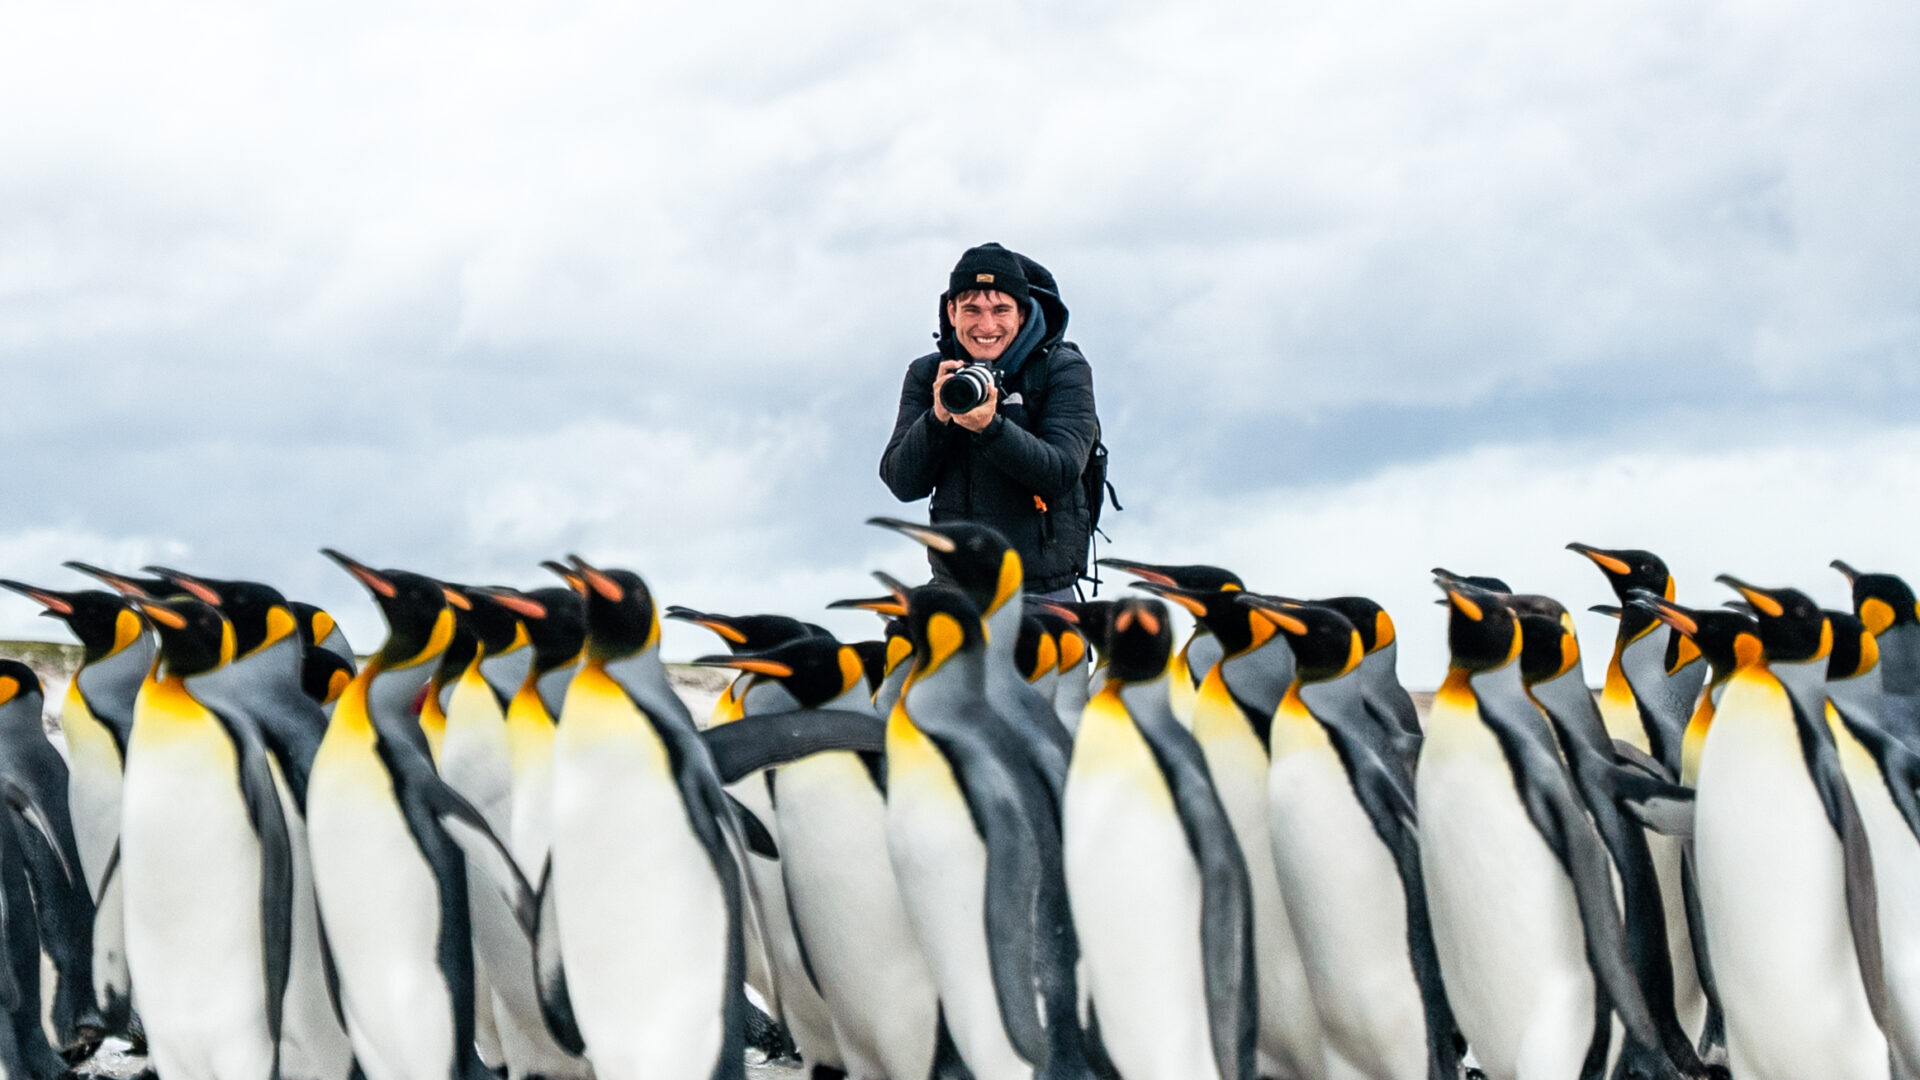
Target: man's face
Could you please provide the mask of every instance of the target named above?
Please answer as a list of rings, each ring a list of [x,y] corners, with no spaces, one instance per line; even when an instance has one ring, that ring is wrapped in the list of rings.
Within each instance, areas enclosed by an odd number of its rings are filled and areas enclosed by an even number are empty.
[[[989,362],[999,359],[1017,335],[1024,321],[1024,309],[1009,295],[999,292],[975,292],[947,302],[948,319],[954,326],[957,339],[975,360]]]

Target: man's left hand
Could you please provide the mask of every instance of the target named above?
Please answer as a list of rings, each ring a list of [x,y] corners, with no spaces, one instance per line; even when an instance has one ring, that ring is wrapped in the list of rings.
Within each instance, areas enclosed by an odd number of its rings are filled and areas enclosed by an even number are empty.
[[[967,412],[953,415],[953,422],[974,433],[982,432],[996,415],[1000,389],[996,386],[989,386],[986,399],[972,410]]]

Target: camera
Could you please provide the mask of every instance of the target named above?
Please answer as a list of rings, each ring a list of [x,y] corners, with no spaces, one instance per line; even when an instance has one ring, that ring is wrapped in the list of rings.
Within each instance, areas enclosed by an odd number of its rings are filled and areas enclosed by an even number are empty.
[[[953,372],[941,385],[939,392],[940,404],[951,413],[956,415],[972,411],[987,400],[990,390],[1001,388],[1001,373],[988,363],[975,362],[968,364]]]

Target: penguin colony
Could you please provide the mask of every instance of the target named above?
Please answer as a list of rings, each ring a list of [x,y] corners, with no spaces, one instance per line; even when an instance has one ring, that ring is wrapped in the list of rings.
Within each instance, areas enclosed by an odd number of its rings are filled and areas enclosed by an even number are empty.
[[[327,613],[262,585],[149,567],[136,576],[70,562],[107,587],[70,591],[0,580],[72,628],[85,657],[60,709],[65,758],[44,738],[40,683],[25,665],[0,661],[0,925],[0,1065],[6,1076],[51,1080],[116,1034],[143,1046],[160,1080],[703,1080],[743,1076],[747,985],[788,1028],[813,1079],[1444,1080],[1473,1066],[1494,1080],[1728,1076],[1745,1080],[1920,1078],[1920,603],[1899,577],[1849,569],[1853,611],[1821,611],[1804,593],[1720,578],[1736,595],[1728,607],[1684,608],[1659,557],[1574,544],[1612,586],[1619,628],[1596,701],[1567,609],[1494,580],[1436,570],[1452,659],[1424,724],[1396,676],[1394,621],[1363,597],[1302,601],[1252,591],[1225,569],[1113,561],[1144,593],[1121,600],[1054,604],[1023,599],[1020,557],[990,528],[873,520],[929,548],[941,582],[838,603],[885,618],[884,638],[850,645],[794,618],[659,608],[640,576],[572,559],[553,588],[466,587],[325,552],[371,594],[388,636],[361,665]],[[728,650],[698,661],[738,673],[702,726],[671,691],[658,652],[662,616],[707,627]],[[1193,615],[1193,635],[1175,648],[1169,605]]]

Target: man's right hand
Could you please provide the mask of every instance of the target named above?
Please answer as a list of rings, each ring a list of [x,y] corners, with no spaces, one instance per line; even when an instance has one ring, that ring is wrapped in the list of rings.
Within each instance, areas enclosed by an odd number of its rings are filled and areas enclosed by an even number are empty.
[[[952,424],[954,415],[941,403],[940,392],[943,383],[956,371],[965,366],[965,362],[957,359],[941,360],[932,385],[933,399],[933,412],[936,419],[944,424]]]

